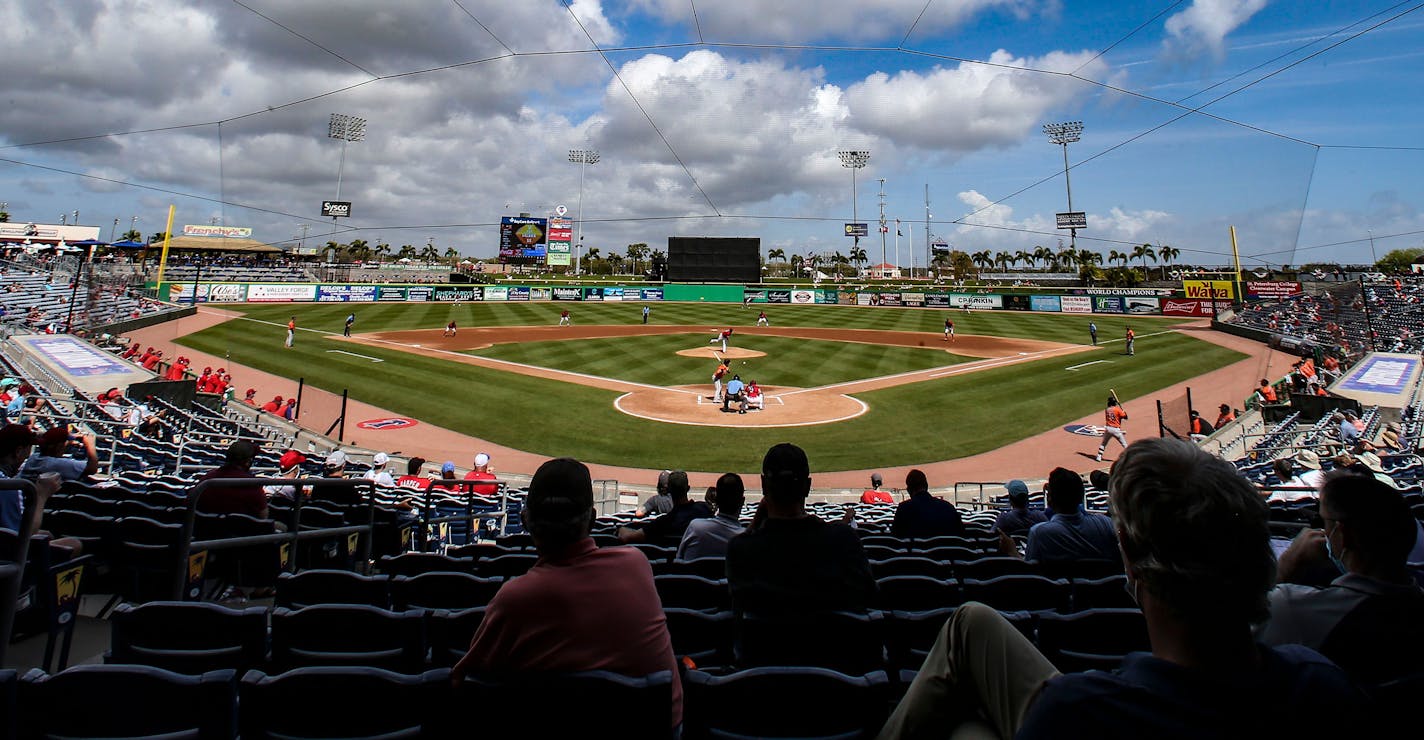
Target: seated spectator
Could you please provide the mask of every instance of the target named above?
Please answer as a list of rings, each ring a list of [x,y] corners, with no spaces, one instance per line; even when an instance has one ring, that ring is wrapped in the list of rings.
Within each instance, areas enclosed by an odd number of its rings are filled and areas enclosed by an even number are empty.
[[[288,449],[279,460],[279,478],[292,479],[301,477],[301,464],[305,462],[307,458],[295,449]],[[266,485],[263,490],[270,497],[277,496],[290,500],[296,499],[296,485],[292,484]]]
[[[1310,450],[1300,450],[1294,458],[1295,462],[1303,471],[1299,476],[1300,482],[1304,485],[1317,489],[1323,486],[1325,477],[1317,454]]]
[[[456,476],[456,465],[451,461],[447,461],[442,464],[439,478],[433,480],[430,484],[430,488],[438,488],[450,490],[454,490],[458,488],[453,482],[458,480]]]
[[[373,481],[377,486],[388,487],[393,487],[396,483],[387,468],[389,461],[389,456],[383,452],[378,452],[373,456],[372,463],[372,468],[362,475],[363,479]]]
[[[807,513],[804,506],[812,483],[805,451],[787,442],[770,448],[762,464],[762,522],[729,542],[727,554],[727,574],[735,611],[778,614],[831,610],[861,611],[870,608],[877,587],[857,534],[845,523],[828,523]]]
[[[972,728],[981,736],[1035,740],[1039,738],[1331,738],[1367,736],[1372,707],[1347,676],[1317,653],[1299,646],[1265,647],[1252,641],[1251,624],[1264,620],[1275,571],[1264,502],[1232,466],[1181,440],[1152,438],[1133,443],[1113,466],[1110,497],[1118,528],[1115,535],[1134,599],[1141,605],[1153,651],[1129,655],[1118,670],[1062,674],[1019,632],[991,608],[973,602],[960,607],[945,625],[924,664],[880,734],[879,738],[944,738]]]
[[[895,503],[894,497],[890,492],[881,490],[881,486],[884,480],[879,472],[871,474],[871,488],[862,492],[860,499],[861,504],[891,504]]]
[[[196,505],[197,511],[214,514],[240,513],[260,518],[268,518],[268,495],[260,484],[240,486],[217,486],[208,488],[201,493]],[[257,447],[249,441],[237,440],[230,445],[226,453],[224,464],[199,477],[197,482],[225,479],[245,479],[258,477],[249,469],[257,453]]]
[[[1354,416],[1353,412],[1346,411],[1338,415],[1336,419],[1338,422],[1338,433],[1340,441],[1348,447],[1354,444],[1360,437],[1360,432],[1354,423]]]
[[[1317,650],[1348,672],[1360,685],[1371,686],[1418,672],[1424,664],[1424,642],[1418,639],[1418,626],[1424,623],[1424,595],[1405,563],[1417,536],[1417,524],[1400,491],[1366,476],[1332,474],[1320,493],[1319,513],[1326,529],[1303,531],[1280,558],[1280,584],[1270,594],[1270,619],[1257,628],[1257,638],[1269,645],[1299,644]],[[1344,573],[1323,589],[1291,584],[1296,568],[1325,559],[1333,560]]]
[[[1005,484],[1010,505],[1010,509],[999,514],[994,525],[995,529],[1008,535],[1025,535],[1033,525],[1048,521],[1046,513],[1040,510],[1030,510],[1028,507],[1030,496],[1026,485],[1022,480],[1014,479]]]
[[[430,478],[420,475],[426,460],[417,456],[409,459],[407,463],[407,473],[395,480],[395,485],[399,487],[425,491],[429,488],[432,482]],[[453,473],[453,463],[451,467]]]
[[[498,479],[490,468],[491,458],[487,453],[481,452],[474,457],[474,468],[464,476],[464,480],[494,481]],[[486,496],[494,496],[498,494],[498,484],[492,482],[471,486],[471,491],[475,494]]]
[[[714,513],[705,503],[690,500],[687,474],[683,471],[673,471],[668,478],[667,491],[673,503],[672,511],[644,524],[618,528],[617,535],[622,543],[647,543],[678,546],[690,523],[696,519],[712,517]]]
[[[340,506],[352,506],[361,504],[363,500],[361,489],[353,485],[330,484],[317,484],[312,487],[310,497],[313,503],[325,503]],[[321,478],[346,478],[347,455],[341,450],[334,450],[328,454],[324,461]]]
[[[71,435],[67,424],[62,424],[47,431],[39,437],[39,451],[24,462],[20,475],[31,480],[46,472],[58,473],[62,481],[78,481],[99,471],[94,435]],[[72,440],[83,448],[85,459],[81,461],[66,455]]]
[[[0,428],[0,478],[18,478],[20,469],[29,456],[39,439],[28,426],[12,424]],[[16,489],[0,490],[0,529],[7,529],[17,533],[21,531],[25,517],[23,493]],[[30,515],[36,533],[40,533],[40,523],[46,503],[51,496],[58,491],[63,482],[56,477],[45,477],[34,480],[36,492],[36,505]],[[59,538],[50,540],[50,546],[60,552],[65,561],[82,551],[82,541],[71,538]]]
[[[1314,487],[1307,484],[1296,475],[1293,460],[1288,457],[1275,459],[1272,464],[1273,472],[1280,482],[1271,488],[1267,500],[1273,502],[1289,502],[1315,498],[1316,494]],[[1277,488],[1305,488],[1311,490],[1297,490],[1293,491],[1275,490]]]
[[[1236,415],[1229,404],[1221,404],[1219,408],[1219,414],[1215,424],[1215,428],[1219,429],[1236,419]]]
[[[527,574],[507,582],[494,596],[466,654],[451,670],[451,680],[457,684],[469,673],[508,675],[604,670],[635,677],[666,670],[673,673],[672,720],[674,727],[681,722],[682,692],[666,622],[647,557],[630,548],[598,548],[589,535],[595,517],[591,475],[587,467],[571,458],[560,458],[541,464],[530,483],[522,515],[541,558]]]
[[[1268,379],[1262,378],[1256,393],[1259,405],[1265,405],[1276,404],[1278,401],[1278,395]]]
[[[909,497],[898,505],[892,524],[891,532],[894,536],[902,538],[924,538],[948,535],[961,536],[965,533],[961,515],[953,504],[929,494],[927,478],[923,472],[913,468],[907,475],[905,484]]]
[[[715,491],[718,504],[716,516],[696,519],[688,524],[680,543],[676,557],[680,560],[690,560],[709,557],[725,557],[728,543],[732,538],[744,532],[745,528],[740,522],[740,514],[745,501],[744,485],[740,475],[728,473],[719,477]]]
[[[1380,457],[1372,452],[1362,452],[1355,456],[1357,463],[1364,466],[1375,479],[1393,488],[1399,487],[1392,477],[1385,473]]]
[[[1051,471],[1045,491],[1048,507],[1054,512],[1049,520],[1030,527],[1024,559],[1040,562],[1061,562],[1077,560],[1116,560],[1118,556],[1112,521],[1105,516],[1080,510],[1085,496],[1083,481],[1077,473],[1060,467]],[[1112,486],[1118,484],[1114,472]]]
[[[671,474],[671,470],[663,470],[659,475],[657,483],[656,493],[635,509],[634,516],[640,518],[648,516],[665,514],[671,511],[673,507],[672,499],[667,493],[668,479]]]
[[[279,413],[284,401],[282,396],[278,395],[271,401],[261,406],[262,411],[275,414]]]
[[[257,407],[258,405],[255,397],[257,392],[255,388],[251,388],[246,391],[243,401],[242,402],[250,406]]]

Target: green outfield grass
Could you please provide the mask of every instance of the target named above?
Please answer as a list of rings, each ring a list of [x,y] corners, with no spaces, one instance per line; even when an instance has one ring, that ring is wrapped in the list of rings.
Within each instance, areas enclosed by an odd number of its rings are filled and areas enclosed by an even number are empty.
[[[1095,317],[1101,339],[1118,337],[1129,322],[1140,334],[1135,358],[1121,355],[1121,346],[861,394],[870,409],[864,416],[842,423],[782,429],[736,429],[668,424],[632,418],[612,408],[617,392],[452,363],[438,356],[363,346],[359,353],[386,360],[380,363],[326,351],[343,347],[311,331],[300,331],[294,349],[282,350],[286,318],[296,313],[300,327],[338,335],[345,316],[355,308],[358,332],[437,328],[454,317],[461,326],[554,324],[561,309],[569,306],[577,323],[639,323],[639,304],[390,304],[312,304],[234,307],[248,316],[178,340],[184,345],[338,393],[348,388],[352,397],[401,414],[537,454],[574,456],[592,462],[650,468],[677,466],[701,471],[754,470],[767,447],[789,439],[806,448],[815,470],[841,470],[931,462],[977,454],[1058,426],[1100,410],[1109,386],[1127,400],[1240,360],[1244,355],[1176,332],[1148,337],[1178,321],[1169,318]],[[1087,316],[816,306],[766,306],[772,324],[936,332],[949,314],[960,334],[984,334],[1086,343]],[[668,340],[676,347],[692,346],[699,337],[676,336],[583,340],[501,348],[497,352],[583,354],[575,345],[594,346],[592,363],[613,362],[611,376],[663,385],[682,384],[677,381],[644,379],[639,364],[653,361],[646,339]],[[951,355],[903,347],[891,353],[862,352],[863,344],[785,340],[815,346],[815,354],[791,352],[785,361],[794,367],[842,363],[849,378],[876,376],[875,364],[933,355],[939,364],[953,364]],[[652,303],[654,323],[715,326],[752,324],[759,307]],[[1128,433],[1138,437],[1156,428],[1153,421],[1133,419]],[[696,376],[687,383],[705,382],[705,361],[692,360]],[[1069,371],[1064,368],[1093,359],[1111,360]],[[308,423],[322,427],[333,420],[304,418]],[[775,357],[761,362],[769,378]],[[1220,402],[1197,392],[1207,406]]]
[[[737,336],[733,347],[763,352],[765,357],[729,360],[731,369],[745,380],[756,379],[760,384],[787,387],[816,387],[829,384],[953,365],[975,359],[948,353],[942,347],[916,348],[767,336]],[[675,334],[619,338],[548,341],[501,345],[469,353],[519,363],[661,386],[708,384],[717,362],[712,359],[676,355],[679,350],[698,348],[713,349],[706,334]]]

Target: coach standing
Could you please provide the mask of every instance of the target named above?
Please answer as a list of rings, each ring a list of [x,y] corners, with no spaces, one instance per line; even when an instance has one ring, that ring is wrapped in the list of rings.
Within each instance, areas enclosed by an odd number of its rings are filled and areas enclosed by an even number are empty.
[[[641,311],[642,320],[642,324],[646,325],[648,323],[650,312],[650,306],[644,305]]]
[[[1090,333],[1091,342],[1093,346],[1097,346],[1097,328],[1095,322],[1090,322],[1088,329]]]

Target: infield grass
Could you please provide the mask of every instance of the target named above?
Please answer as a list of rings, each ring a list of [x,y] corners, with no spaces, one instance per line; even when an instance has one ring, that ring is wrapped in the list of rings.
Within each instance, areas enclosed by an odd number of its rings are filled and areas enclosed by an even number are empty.
[[[1148,336],[1178,322],[1174,319],[1094,316],[1102,339],[1118,337],[1129,322],[1140,334],[1135,358],[1122,355],[1120,343],[1098,350],[859,394],[870,411],[847,422],[792,428],[743,429],[688,426],[648,421],[625,415],[613,407],[617,392],[450,362],[438,356],[363,345],[359,353],[384,360],[376,373],[368,360],[326,352],[343,346],[313,331],[300,331],[294,349],[281,350],[287,317],[297,314],[299,327],[337,335],[352,304],[273,306],[236,306],[248,316],[177,340],[185,345],[337,393],[348,388],[352,397],[391,411],[508,446],[547,456],[569,455],[591,462],[647,468],[674,466],[703,471],[754,470],[767,447],[789,439],[807,449],[814,471],[843,470],[933,462],[985,452],[1101,410],[1109,386],[1124,399],[1135,398],[1239,360],[1245,355],[1177,333]],[[817,306],[765,306],[773,324],[937,332],[947,314],[959,332],[1085,343],[1088,316]],[[356,332],[438,328],[454,317],[462,326],[554,324],[561,309],[569,306],[577,323],[639,323],[639,304],[391,304],[356,305]],[[613,362],[609,376],[633,380],[637,364],[654,361],[651,339],[670,340],[674,349],[707,341],[705,337],[674,336],[564,341],[551,351],[571,353],[575,344],[593,346],[594,363]],[[875,354],[851,354],[868,345],[787,339],[797,346],[827,345],[825,356],[795,350],[763,361],[765,378],[782,371],[772,361],[796,367],[843,363],[849,378],[877,376]],[[652,304],[654,323],[744,327],[754,322],[758,310],[725,305]],[[690,358],[695,378],[657,378],[657,386],[706,382],[707,361]],[[1219,399],[1206,388],[1197,393],[1206,407],[1234,399],[1242,389],[1223,389]],[[937,358],[939,364],[953,364],[951,355],[908,348],[882,348]],[[1142,437],[1153,424],[1136,418],[1129,423],[1129,435]],[[499,351],[541,352],[536,345],[515,345]],[[1064,368],[1092,360],[1108,360],[1070,371]]]

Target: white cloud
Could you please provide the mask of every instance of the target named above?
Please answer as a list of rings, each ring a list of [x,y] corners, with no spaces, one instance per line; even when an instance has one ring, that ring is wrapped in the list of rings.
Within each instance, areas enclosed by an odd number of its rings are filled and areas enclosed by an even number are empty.
[[[1054,52],[1039,58],[1019,58],[1001,49],[990,55],[989,64],[962,63],[955,67],[936,67],[924,73],[906,69],[892,76],[879,72],[848,88],[846,96],[851,126],[906,146],[962,152],[1014,145],[1035,131],[1049,112],[1070,104],[1086,90],[1086,83],[1066,76],[1026,71],[1030,68],[1052,72],[1070,72],[1082,68],[1081,75],[1092,77],[1106,68],[1101,61],[1094,61],[1092,52]]]
[[[1014,208],[1002,203],[995,203],[975,189],[957,193],[958,199],[965,204],[972,215],[963,218],[969,223],[956,226],[957,248],[972,252],[984,249],[1007,250],[1030,249],[1037,244],[1057,248],[1052,233],[1062,233],[1066,241],[1068,231],[1058,232],[1053,214],[1031,214],[1021,218],[1014,218]],[[1106,244],[1081,238],[1090,234],[1093,238],[1135,243],[1157,242],[1164,230],[1172,226],[1177,219],[1170,213],[1153,209],[1129,210],[1114,206],[1105,213],[1088,212],[1089,231],[1080,232],[1079,247],[1106,254],[1111,249],[1123,249],[1122,244]]]
[[[1171,55],[1192,56],[1207,53],[1218,57],[1222,55],[1225,37],[1249,20],[1267,5],[1267,0],[1194,0],[1190,7],[1169,17],[1164,25],[1170,38],[1164,42],[1164,49]]]
[[[785,2],[769,3],[765,0],[718,0],[696,3],[696,26],[707,41],[742,40],[797,42],[831,38],[855,41],[892,39],[898,44],[913,25],[915,30],[909,42],[959,27],[975,17],[997,11],[1022,19],[1037,13],[1056,13],[1059,0],[937,0],[927,5],[923,0],[817,0],[813,2]],[[692,5],[688,0],[633,0],[633,6],[645,9],[662,20],[681,24],[689,35],[695,34]]]

